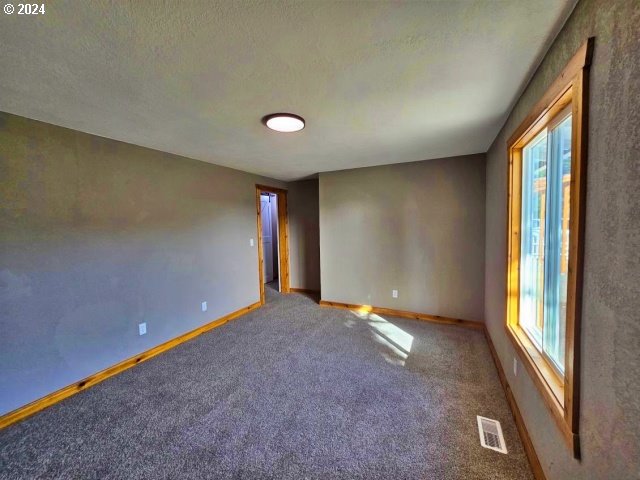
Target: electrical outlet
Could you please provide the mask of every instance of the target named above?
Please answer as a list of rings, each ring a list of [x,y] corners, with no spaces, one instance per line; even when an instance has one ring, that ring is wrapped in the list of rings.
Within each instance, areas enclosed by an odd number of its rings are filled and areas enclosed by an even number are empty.
[[[398,298],[398,290],[392,290],[392,297],[394,298]]]
[[[202,302],[201,307],[202,312],[206,312],[208,308],[206,300],[205,302]]]
[[[252,238],[250,238],[249,241],[250,246],[253,247],[254,245],[254,239]]]
[[[513,361],[513,368],[514,376],[517,376],[518,364],[517,360],[514,356]]]
[[[139,330],[139,335],[141,336],[146,334],[147,332],[147,326],[146,322],[145,322],[138,324]]]

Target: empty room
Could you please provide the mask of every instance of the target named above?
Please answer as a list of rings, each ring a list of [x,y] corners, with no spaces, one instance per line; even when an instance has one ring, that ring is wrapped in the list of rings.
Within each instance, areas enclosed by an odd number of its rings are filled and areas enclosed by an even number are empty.
[[[640,480],[640,1],[631,0],[51,0],[26,4],[2,0],[0,18],[0,479],[211,479]]]

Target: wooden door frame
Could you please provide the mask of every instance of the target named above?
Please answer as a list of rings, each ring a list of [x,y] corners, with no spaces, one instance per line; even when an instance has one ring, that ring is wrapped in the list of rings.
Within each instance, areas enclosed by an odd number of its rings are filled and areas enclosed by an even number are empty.
[[[261,193],[273,193],[277,195],[278,220],[278,245],[280,293],[290,293],[289,245],[289,230],[287,202],[287,190],[279,188],[256,184],[256,203],[257,225],[258,261],[260,296],[260,303],[262,306],[265,302],[264,271],[264,256],[262,240],[261,215],[261,204],[260,199]]]

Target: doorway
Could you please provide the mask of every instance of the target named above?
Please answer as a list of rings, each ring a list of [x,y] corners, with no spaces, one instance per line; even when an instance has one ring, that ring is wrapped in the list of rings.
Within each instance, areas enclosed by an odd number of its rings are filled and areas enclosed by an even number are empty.
[[[263,279],[265,284],[276,282],[278,286],[277,289],[279,292],[278,263],[279,259],[278,240],[277,194],[266,192],[261,192],[261,227],[263,251]]]
[[[258,246],[260,294],[260,303],[265,304],[265,284],[273,282],[280,293],[289,293],[290,289],[289,282],[289,256],[288,231],[287,190],[261,185],[256,185],[257,230],[258,236]]]

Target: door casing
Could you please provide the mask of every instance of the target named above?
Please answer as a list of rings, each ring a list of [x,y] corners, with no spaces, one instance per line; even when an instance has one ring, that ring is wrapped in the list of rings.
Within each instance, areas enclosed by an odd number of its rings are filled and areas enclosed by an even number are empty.
[[[261,202],[260,197],[261,193],[275,193],[277,197],[278,221],[278,237],[280,293],[290,293],[289,247],[289,230],[287,200],[287,190],[279,188],[256,184],[256,207],[257,229],[258,263],[259,282],[260,292],[260,303],[262,306],[265,302],[264,271],[264,256],[262,240],[261,215]]]

